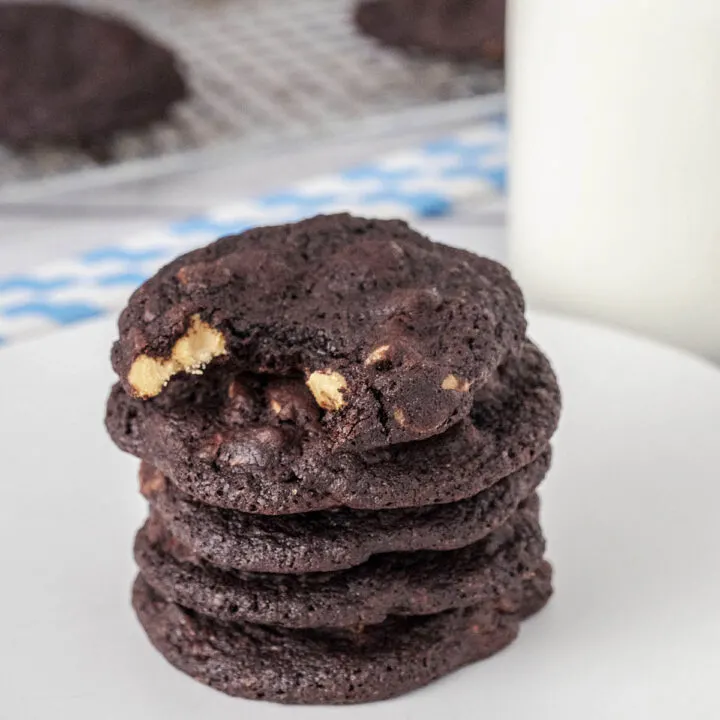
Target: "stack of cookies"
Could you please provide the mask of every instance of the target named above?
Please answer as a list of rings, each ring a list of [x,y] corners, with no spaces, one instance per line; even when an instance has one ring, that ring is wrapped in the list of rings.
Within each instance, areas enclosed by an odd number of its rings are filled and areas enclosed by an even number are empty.
[[[114,442],[142,460],[139,485],[150,506],[149,518],[136,537],[135,554],[140,571],[133,593],[134,608],[152,643],[173,665],[200,681],[232,695],[292,703],[352,703],[396,696],[504,648],[516,637],[521,620],[542,607],[552,591],[535,491],[550,467],[550,440],[560,416],[560,392],[548,361],[526,336],[523,297],[507,271],[495,262],[431,242],[400,221],[378,221],[337,214],[231,236],[175,260],[140,288],[121,315],[112,361],[120,379],[108,401],[106,424]]]

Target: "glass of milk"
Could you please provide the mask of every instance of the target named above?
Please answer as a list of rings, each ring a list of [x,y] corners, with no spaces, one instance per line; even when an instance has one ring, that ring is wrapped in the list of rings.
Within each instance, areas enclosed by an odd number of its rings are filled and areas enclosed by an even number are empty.
[[[512,267],[533,304],[622,325],[720,360],[720,0],[509,0],[510,247]]]

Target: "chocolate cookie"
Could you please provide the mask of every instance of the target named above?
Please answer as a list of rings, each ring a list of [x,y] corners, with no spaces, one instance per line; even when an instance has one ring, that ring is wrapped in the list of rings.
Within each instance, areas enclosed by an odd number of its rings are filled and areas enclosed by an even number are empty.
[[[122,449],[158,467],[180,490],[203,503],[255,513],[288,514],[344,506],[359,509],[406,507],[452,502],[477,494],[544,453],[559,419],[560,393],[549,362],[535,346],[526,341],[520,357],[511,357],[486,383],[473,391],[473,412],[444,433],[427,440],[361,452],[328,451],[328,437],[315,404],[303,381],[255,376],[232,376],[225,365],[210,368],[202,378],[178,378],[159,397],[145,401],[130,397],[118,384],[108,400],[106,423],[112,439]]]
[[[333,448],[362,449],[421,439],[440,433],[469,414],[475,391],[488,381],[502,361],[521,348],[526,327],[522,294],[504,266],[468,252],[433,243],[400,221],[372,220],[343,215],[319,216],[295,224],[255,229],[226,238],[174,260],[135,292],[119,320],[119,338],[112,350],[113,365],[127,393],[146,399],[161,395],[165,385],[178,374],[202,373],[208,365],[226,362],[226,373],[241,372],[303,377],[321,413],[318,422]],[[279,437],[261,444],[283,443]]]
[[[243,623],[223,623],[184,609],[163,599],[138,576],[133,593],[133,606],[152,644],[174,666],[197,680],[229,695],[287,703],[347,704],[387,699],[416,689],[466,664],[488,657],[511,643],[517,635],[521,619],[541,609],[552,593],[550,566],[546,563],[523,586],[491,604],[464,608],[428,616],[389,619],[380,625],[353,629],[293,630]]]
[[[505,20],[506,0],[364,0],[358,4],[355,15],[355,22],[360,31],[378,40],[384,44],[409,50],[414,50],[455,60],[483,60],[499,63],[504,60],[505,46]]]
[[[141,128],[168,115],[169,107],[187,95],[186,85],[171,52],[118,19],[55,4],[9,2],[0,5],[0,142],[19,148],[45,143],[66,144],[101,152],[115,133],[124,130]]]
[[[265,516],[212,507],[198,503],[174,488],[158,470],[143,462],[140,472],[141,489],[171,535],[201,558],[220,568],[231,568],[255,572],[288,573],[325,572],[344,569],[363,563],[372,555],[380,553],[455,549],[478,541],[505,523],[544,478],[550,465],[549,450],[532,463],[478,495],[453,503],[414,508],[374,511],[360,511],[341,509],[283,516]]]
[[[219,570],[198,558],[168,534],[158,517],[152,517],[136,537],[135,557],[144,579],[164,597],[185,607],[227,621],[239,620],[288,627],[333,627],[380,623],[389,615],[423,615],[494,600],[535,572],[541,563],[545,548],[535,497],[507,523],[477,543],[451,551],[424,551],[375,555],[359,566],[330,573],[274,574]]]

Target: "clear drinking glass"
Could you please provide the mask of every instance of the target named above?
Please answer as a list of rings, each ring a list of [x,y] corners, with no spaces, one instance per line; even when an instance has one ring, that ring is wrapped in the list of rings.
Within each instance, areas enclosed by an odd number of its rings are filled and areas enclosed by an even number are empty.
[[[538,305],[608,321],[669,341],[720,360],[720,1],[711,0],[509,0],[510,206],[511,263],[531,302]]]

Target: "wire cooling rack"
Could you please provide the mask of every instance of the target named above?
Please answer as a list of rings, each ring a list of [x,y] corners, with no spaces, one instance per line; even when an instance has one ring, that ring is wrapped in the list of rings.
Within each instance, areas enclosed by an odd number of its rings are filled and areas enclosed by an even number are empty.
[[[229,141],[247,144],[248,148],[288,137],[320,135],[326,129],[377,115],[406,115],[408,110],[495,92],[503,87],[502,71],[470,64],[462,65],[406,55],[380,47],[356,33],[351,19],[355,0],[121,0],[63,0],[68,4],[120,15],[165,42],[176,51],[186,70],[192,90],[191,98],[176,107],[171,120],[143,132],[124,135],[115,141],[112,164],[118,165],[139,159],[164,157]],[[95,167],[94,161],[81,152],[43,148],[30,153],[17,154],[0,148],[0,187],[22,180],[52,176]]]

